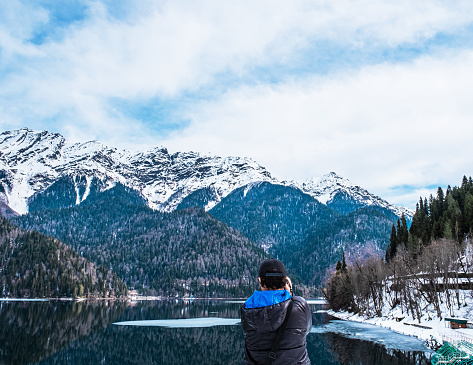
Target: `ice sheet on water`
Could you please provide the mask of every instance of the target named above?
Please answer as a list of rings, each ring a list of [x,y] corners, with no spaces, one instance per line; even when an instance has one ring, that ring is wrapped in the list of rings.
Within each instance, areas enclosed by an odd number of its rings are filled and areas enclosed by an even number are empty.
[[[314,304],[319,305],[328,304],[328,302],[324,299],[308,299],[305,301],[309,304]]]
[[[312,327],[311,333],[323,333],[332,332],[348,338],[369,341],[383,345],[389,349],[395,349],[407,351],[430,351],[421,340],[411,336],[403,335],[382,327],[364,323],[338,320],[334,320],[324,325]]]
[[[49,300],[47,299],[34,299],[24,298],[26,299],[20,298],[0,298],[0,301],[11,302],[45,302]]]
[[[205,318],[176,319],[154,320],[127,321],[123,322],[118,322],[114,323],[115,325],[138,326],[154,326],[172,328],[196,328],[218,326],[225,326],[236,325],[240,323],[240,319],[230,318],[205,317]]]

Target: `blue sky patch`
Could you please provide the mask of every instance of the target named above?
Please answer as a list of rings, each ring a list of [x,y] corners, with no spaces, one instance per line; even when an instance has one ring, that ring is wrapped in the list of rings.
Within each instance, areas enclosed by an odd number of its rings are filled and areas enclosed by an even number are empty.
[[[59,41],[64,35],[64,29],[75,23],[83,21],[88,16],[88,7],[83,1],[79,0],[58,1],[54,0],[41,0],[35,3],[45,9],[49,14],[49,22],[40,26],[35,32],[33,37],[29,40],[32,44],[40,45],[49,41]]]
[[[182,106],[182,100],[168,100],[156,98],[141,101],[135,100],[130,100],[118,98],[111,98],[109,101],[112,109],[125,117],[138,120],[152,129],[160,136],[165,138],[171,132],[185,128],[190,123],[182,118],[178,113],[178,112]]]

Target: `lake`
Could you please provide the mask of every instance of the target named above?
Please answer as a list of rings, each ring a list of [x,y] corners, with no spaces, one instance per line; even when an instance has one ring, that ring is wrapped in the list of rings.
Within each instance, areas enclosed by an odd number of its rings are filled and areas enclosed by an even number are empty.
[[[242,364],[244,339],[239,322],[240,302],[220,300],[168,301],[146,301],[133,303],[116,301],[76,302],[36,302],[0,301],[0,364],[200,364]],[[335,320],[323,313],[313,313],[313,329],[307,337],[309,355],[313,365],[363,365],[380,364],[385,365],[430,364],[431,352],[418,340],[373,326]],[[315,312],[320,309],[320,305],[311,303],[311,309]]]

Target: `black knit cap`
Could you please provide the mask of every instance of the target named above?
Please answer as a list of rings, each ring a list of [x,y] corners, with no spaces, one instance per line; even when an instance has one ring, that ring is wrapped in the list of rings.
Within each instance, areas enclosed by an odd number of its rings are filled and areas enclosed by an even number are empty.
[[[268,276],[281,276],[285,277],[286,273],[284,265],[281,261],[280,261],[276,259],[272,258],[266,260],[261,263],[259,270],[259,277]]]

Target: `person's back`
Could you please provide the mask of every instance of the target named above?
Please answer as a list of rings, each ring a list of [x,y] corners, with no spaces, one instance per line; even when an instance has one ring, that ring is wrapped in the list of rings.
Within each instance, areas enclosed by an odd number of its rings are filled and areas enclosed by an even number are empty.
[[[306,337],[312,326],[312,316],[306,301],[300,297],[289,294],[290,282],[286,276],[284,267],[280,261],[272,259],[264,261],[260,268],[260,280],[263,291],[257,291],[241,306],[241,318],[245,339],[245,365],[264,365],[276,338],[278,329],[284,321],[290,302],[294,303],[276,355],[273,365],[282,365],[311,364],[306,349]],[[280,285],[283,281],[287,285]]]

